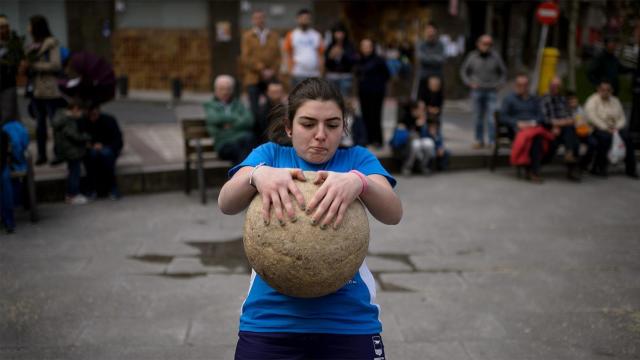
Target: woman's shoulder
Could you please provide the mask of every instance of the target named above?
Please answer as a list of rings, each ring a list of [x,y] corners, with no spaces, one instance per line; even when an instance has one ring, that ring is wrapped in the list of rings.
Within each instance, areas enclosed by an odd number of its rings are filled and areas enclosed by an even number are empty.
[[[59,44],[58,40],[54,37],[53,36],[49,36],[43,40],[41,48],[41,51],[46,51],[50,49],[52,49],[58,46]]]
[[[270,141],[262,144],[255,148],[254,151],[265,154],[269,154],[271,156],[276,157],[280,155],[284,155],[289,154],[295,150],[290,146],[282,145],[275,142]]]

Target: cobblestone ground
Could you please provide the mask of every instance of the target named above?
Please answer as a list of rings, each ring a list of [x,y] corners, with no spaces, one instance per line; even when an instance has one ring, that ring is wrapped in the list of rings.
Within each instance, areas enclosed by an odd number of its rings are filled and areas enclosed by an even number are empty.
[[[587,178],[581,185],[570,184],[551,169],[545,185],[534,185],[517,180],[510,170],[465,172],[399,179],[398,191],[404,202],[405,215],[401,224],[393,227],[372,223],[370,254],[367,261],[378,281],[386,350],[389,359],[413,360],[640,359],[640,182],[615,175],[606,180]],[[17,234],[0,236],[0,359],[232,359],[240,305],[247,290],[249,278],[241,247],[242,216],[223,216],[213,202],[203,208],[195,197],[177,193],[126,197],[117,202],[101,201],[80,207],[52,203],[41,206],[42,221],[32,226],[21,213]]]

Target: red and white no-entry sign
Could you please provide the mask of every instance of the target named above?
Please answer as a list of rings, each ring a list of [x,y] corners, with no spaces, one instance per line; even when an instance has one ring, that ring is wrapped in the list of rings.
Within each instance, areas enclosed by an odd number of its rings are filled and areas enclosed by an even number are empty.
[[[541,23],[545,25],[552,25],[556,23],[558,19],[560,13],[559,8],[557,4],[553,2],[544,2],[539,5],[536,10],[536,19]]]

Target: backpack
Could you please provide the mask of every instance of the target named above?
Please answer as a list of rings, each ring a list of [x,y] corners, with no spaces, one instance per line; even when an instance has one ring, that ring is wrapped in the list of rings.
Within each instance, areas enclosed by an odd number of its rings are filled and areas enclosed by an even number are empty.
[[[10,152],[9,166],[11,171],[16,171],[21,172],[27,170],[26,152],[29,142],[29,137],[27,129],[21,121],[17,120],[12,120],[5,123],[2,127],[2,131],[6,133],[8,136]]]

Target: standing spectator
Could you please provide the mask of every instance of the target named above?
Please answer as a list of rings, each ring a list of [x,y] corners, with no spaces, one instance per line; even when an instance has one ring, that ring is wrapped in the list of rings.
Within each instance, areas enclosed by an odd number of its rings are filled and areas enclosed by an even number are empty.
[[[266,96],[266,102],[260,106],[260,109],[255,119],[254,132],[255,137],[258,142],[257,146],[268,141],[267,129],[269,128],[269,115],[275,106],[285,103],[285,94],[283,84],[274,80],[267,85]]]
[[[234,79],[228,75],[219,75],[214,82],[214,96],[213,100],[204,104],[204,109],[206,117],[206,123],[207,129],[210,135],[214,140],[214,146],[215,150],[218,154],[219,158],[231,161],[233,165],[240,163],[251,151],[254,145],[255,141],[252,131],[254,122],[252,115],[246,108],[239,99],[233,97],[235,84]]]
[[[640,147],[640,51],[638,51],[636,62],[636,68],[633,74],[631,87],[632,97],[632,106],[630,120],[629,130],[632,141],[636,148]],[[636,43],[639,48],[640,46],[640,21],[638,21],[635,30]]]
[[[19,119],[19,115],[17,101],[16,80],[18,73],[18,68],[20,63],[24,56],[22,41],[11,28],[6,16],[0,14],[0,122],[11,120]]]
[[[594,57],[588,68],[587,76],[593,85],[598,87],[601,82],[605,81],[612,85],[613,95],[617,95],[619,90],[619,76],[624,73],[630,72],[633,70],[622,65],[616,55],[616,53],[618,46],[618,42],[617,38],[608,35],[604,40],[604,49]]]
[[[242,52],[241,57],[243,68],[243,82],[249,97],[250,107],[253,114],[257,116],[259,109],[260,96],[264,94],[268,83],[278,77],[281,61],[281,55],[279,43],[279,37],[277,33],[266,28],[265,19],[265,12],[261,10],[255,10],[252,15],[253,28],[248,30],[243,34],[242,41]]]
[[[583,108],[580,104],[576,92],[567,91],[566,96],[567,102],[572,119],[573,117],[576,133],[579,143],[586,145],[587,149],[585,154],[579,160],[580,169],[583,171],[587,171],[593,160],[597,144],[595,138],[592,134],[593,129],[588,122]]]
[[[69,97],[77,98],[83,102],[101,105],[111,100],[115,97],[116,83],[116,77],[112,65],[103,58],[92,53],[84,51],[77,51],[69,55],[65,68],[65,79],[61,83],[60,87],[62,92]]]
[[[116,119],[112,116],[101,112],[97,105],[92,104],[87,111],[86,120],[80,129],[87,132],[90,137],[87,152],[84,159],[84,163],[87,174],[88,182],[88,192],[91,198],[104,196],[108,194],[112,200],[120,199],[120,195],[117,185],[115,173],[117,160],[123,148],[123,140],[122,133]]]
[[[303,80],[310,77],[318,77],[322,74],[324,48],[321,34],[316,30],[311,28],[311,15],[310,11],[306,9],[302,9],[297,14],[297,27],[286,35],[284,43],[284,49],[287,54],[288,60],[289,71],[292,78],[292,89]]]
[[[438,77],[442,84],[443,76],[443,66],[445,59],[445,54],[444,47],[438,36],[438,29],[435,23],[429,21],[424,30],[424,41],[421,41],[418,46],[418,60],[420,68],[420,78],[418,98],[424,101],[427,103],[425,96],[428,86],[429,77]]]
[[[541,110],[539,99],[529,93],[529,77],[524,74],[520,74],[515,78],[514,91],[505,97],[502,104],[501,117],[502,121],[509,125],[511,137],[515,138],[510,161],[515,165],[525,165],[527,170],[526,177],[535,183],[541,183],[540,169],[546,149],[554,136],[544,128],[544,117]]]
[[[490,147],[494,145],[495,139],[493,116],[497,102],[497,90],[506,80],[507,72],[503,61],[496,51],[492,50],[493,41],[491,36],[485,34],[478,39],[476,45],[477,49],[468,54],[463,63],[460,72],[463,81],[471,90],[471,97],[473,104],[473,109],[476,119],[476,126],[475,133],[476,143],[472,146],[477,149],[484,147],[484,124],[486,119],[488,134],[488,143]]]
[[[601,176],[607,176],[608,172],[608,161],[607,156],[612,144],[613,136],[617,132],[626,146],[625,163],[625,168],[627,176],[638,179],[634,149],[627,132],[625,129],[626,120],[623,108],[618,98],[612,94],[613,90],[611,84],[606,81],[602,81],[598,87],[597,92],[590,96],[585,103],[585,111],[588,120],[594,128],[593,134],[596,138],[597,146],[595,161],[592,173]]]
[[[547,128],[551,128],[555,138],[551,146],[550,153],[554,154],[560,145],[564,146],[564,159],[568,169],[567,175],[570,180],[579,181],[580,177],[575,165],[579,156],[579,148],[580,144],[576,132],[575,124],[565,97],[561,93],[562,80],[557,76],[550,80],[549,89],[549,93],[542,97],[541,102]]]
[[[51,35],[46,17],[35,15],[29,19],[28,31],[32,38],[33,42],[27,46],[26,56],[28,61],[23,63],[22,67],[27,73],[33,87],[33,102],[37,123],[36,133],[38,154],[36,165],[41,165],[47,162],[47,151],[46,147],[47,137],[47,117],[51,122],[57,109],[63,105],[64,101],[58,88],[58,79],[62,68],[59,41]],[[60,162],[56,155],[52,163],[55,164]],[[56,148],[54,143],[54,155]]]
[[[352,74],[352,70],[354,65],[357,60],[357,54],[348,36],[347,28],[342,23],[338,23],[333,28],[331,41],[325,54],[326,79],[339,89],[343,97],[348,97],[352,95],[352,87],[353,83]]]
[[[83,111],[79,100],[75,99],[70,101],[67,110],[57,112],[52,124],[54,131],[54,136],[58,149],[58,154],[62,160],[66,161],[68,169],[67,182],[67,188],[65,201],[69,204],[76,205],[82,205],[88,203],[88,199],[80,193],[81,166],[82,160],[85,156],[87,151],[87,145],[91,139],[88,133],[81,131],[81,126],[79,123],[83,116]]]
[[[389,71],[383,58],[376,54],[374,43],[371,39],[365,38],[360,42],[360,58],[358,62],[356,73],[358,84],[360,107],[362,115],[365,125],[368,139],[367,144],[377,147],[381,147],[383,143],[382,124],[382,111],[386,88],[390,75]]]

